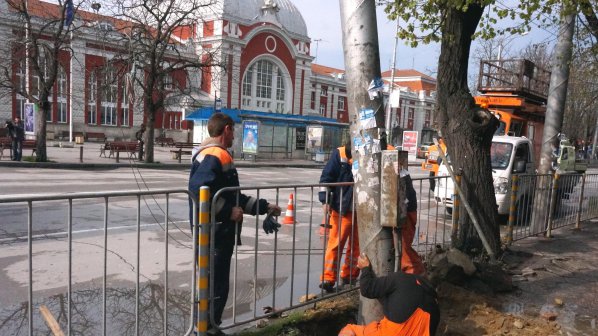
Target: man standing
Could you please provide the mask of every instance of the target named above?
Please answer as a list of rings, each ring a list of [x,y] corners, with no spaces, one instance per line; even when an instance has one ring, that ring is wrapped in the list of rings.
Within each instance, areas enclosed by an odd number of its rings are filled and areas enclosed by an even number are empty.
[[[144,133],[146,129],[146,127],[144,123],[142,123],[139,130],[135,133],[136,141],[137,139],[139,147],[138,152],[138,159],[139,161],[143,160],[144,150]]]
[[[356,264],[359,253],[359,242],[357,226],[353,221],[353,185],[348,185],[328,188],[322,187],[319,193],[319,200],[323,205],[325,214],[330,213],[330,234],[326,249],[324,267],[320,287],[328,292],[332,291],[337,280],[337,268],[340,261],[339,250],[341,254],[348,239],[348,244],[344,263],[340,273],[342,284],[350,284],[360,275]],[[323,170],[320,179],[320,183],[353,182],[351,145],[349,141],[346,145],[333,150],[329,160]],[[326,194],[329,189],[329,195]]]
[[[268,213],[276,216],[281,214],[281,208],[274,204],[270,204],[265,200],[247,196],[239,192],[226,192],[216,202],[216,220],[219,224],[215,228],[214,265],[214,283],[209,283],[214,289],[213,308],[214,312],[213,321],[219,326],[222,316],[228,296],[229,286],[230,267],[234,245],[240,243],[241,226],[244,213],[255,215]],[[233,163],[233,158],[227,150],[232,146],[234,137],[234,123],[230,116],[220,113],[215,113],[210,118],[207,126],[210,137],[204,140],[192,159],[192,165],[189,182],[189,190],[197,200],[201,186],[209,186],[211,198],[221,189],[227,187],[236,187],[240,186],[237,171]],[[190,224],[194,215],[190,212]]]
[[[382,303],[384,318],[380,321],[375,321],[365,326],[349,324],[340,331],[339,336],[392,336],[411,335],[434,336],[440,320],[440,312],[438,304],[436,291],[426,279],[420,276],[398,272],[382,277],[376,277],[371,267],[368,257],[364,254],[358,257],[358,266],[362,272],[360,278],[360,292],[362,296],[371,299],[379,299]]]
[[[21,161],[22,157],[22,145],[25,138],[24,127],[23,129],[23,124],[19,116],[16,116],[13,123],[9,122],[6,123],[6,127],[7,127],[9,131],[9,135],[12,141],[12,161]]]

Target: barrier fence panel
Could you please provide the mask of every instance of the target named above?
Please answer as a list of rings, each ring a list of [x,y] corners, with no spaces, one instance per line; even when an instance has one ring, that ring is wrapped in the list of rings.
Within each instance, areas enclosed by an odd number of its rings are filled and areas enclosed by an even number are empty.
[[[65,334],[114,335],[181,335],[192,331],[193,312],[191,307],[195,300],[195,286],[189,287],[189,275],[194,282],[194,251],[189,224],[189,192],[185,190],[155,190],[18,196],[0,198],[0,211],[3,227],[0,237],[0,248],[5,256],[25,261],[5,264],[5,276],[9,281],[3,284],[2,306],[0,310],[0,335],[34,335],[50,333],[41,310],[49,311]],[[192,199],[193,208],[197,209],[197,201]]]
[[[340,217],[332,217],[323,211],[318,195],[322,188],[348,186],[352,183],[265,186],[224,189],[215,194],[211,204],[211,218],[203,217],[202,222],[210,225],[197,225],[199,205],[187,190],[159,190],[64,194],[0,198],[0,213],[3,223],[0,240],[4,255],[24,262],[2,266],[11,282],[3,291],[6,299],[0,309],[0,335],[29,335],[47,333],[47,327],[38,311],[42,305],[47,306],[66,334],[120,335],[124,334],[165,335],[191,334],[206,329],[205,319],[196,314],[214,300],[214,286],[209,286],[209,294],[198,295],[198,288],[205,289],[206,270],[197,273],[198,242],[207,242],[207,231],[211,231],[210,261],[214,252],[216,221],[214,208],[225,193],[234,193],[236,204],[240,203],[240,193],[281,205],[282,211],[277,221],[282,225],[277,232],[266,234],[261,227],[266,215],[246,216],[240,234],[242,244],[235,246],[231,262],[230,290],[221,328],[228,329],[355,290],[355,283],[337,284],[329,294],[319,287],[324,270],[332,264],[325,262],[325,249],[331,235],[339,236]],[[502,225],[500,229],[514,241],[598,217],[598,174],[576,175],[559,176],[556,185],[551,175],[519,175],[512,190],[514,203],[508,225]],[[413,247],[423,256],[437,246],[448,247],[458,214],[452,181],[449,177],[413,178],[418,201],[418,219]],[[344,249],[339,248],[335,271],[338,280],[343,259],[348,261],[350,274],[355,261],[346,252],[347,241]],[[210,262],[209,284],[214,284],[214,263]],[[196,224],[189,228],[189,203]],[[199,265],[206,265],[205,251],[199,254]],[[351,232],[349,239],[357,239],[356,232]]]
[[[231,263],[230,290],[223,317],[222,329],[230,328],[280,313],[286,310],[312,304],[320,300],[356,289],[354,285],[336,286],[330,294],[319,288],[320,280],[324,267],[324,256],[326,244],[330,235],[330,229],[326,229],[326,225],[330,225],[330,216],[326,216],[317,197],[321,187],[334,186],[349,186],[353,183],[338,183],[336,184],[322,184],[234,188],[225,188],[216,193],[212,201],[212,225],[211,260],[214,252],[215,234],[216,226],[221,224],[216,222],[216,209],[226,193],[234,193],[238,205],[240,197],[239,193],[256,198],[262,198],[281,206],[282,214],[277,218],[281,226],[277,232],[266,234],[262,227],[266,215],[244,216],[241,233],[241,244],[235,247]],[[214,287],[210,285],[210,297],[215,298]],[[214,284],[214,272],[210,271],[210,281]],[[210,316],[213,320],[213,305],[210,306]],[[313,294],[318,294],[317,298],[311,299]],[[216,266],[211,262],[211,271]],[[344,259],[341,252],[339,259]],[[213,326],[216,321],[210,321]]]

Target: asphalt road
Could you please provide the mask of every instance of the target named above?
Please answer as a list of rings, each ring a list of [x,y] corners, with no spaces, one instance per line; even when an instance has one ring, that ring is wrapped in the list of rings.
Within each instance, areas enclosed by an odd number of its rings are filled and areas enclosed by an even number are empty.
[[[131,311],[120,312],[124,295],[128,306],[134,305],[136,277],[140,277],[142,301],[154,298],[146,292],[164,291],[165,279],[168,279],[169,304],[181,309],[172,311],[169,320],[174,330],[189,321],[184,317],[188,307],[192,260],[191,239],[188,223],[188,201],[185,193],[169,196],[167,222],[164,216],[167,208],[164,196],[110,198],[108,207],[107,252],[105,269],[103,256],[105,203],[104,198],[73,201],[72,222],[72,277],[73,299],[77,301],[76,309],[83,324],[74,329],[99,332],[102,300],[101,284],[105,272],[107,280],[107,305],[116,307],[111,311],[112,316],[127,315],[120,323],[109,324],[116,335],[130,323]],[[317,196],[318,188],[261,189],[258,196],[278,203],[285,210],[291,192],[296,200],[296,225],[283,225],[277,235],[264,235],[261,226],[262,218],[245,216],[242,234],[243,245],[239,248],[232,274],[237,286],[232,288],[225,317],[235,313],[239,321],[260,314],[262,306],[286,306],[307,293],[319,293],[319,278],[323,265],[322,257],[325,240],[319,233],[322,215]],[[0,197],[81,192],[107,192],[117,190],[162,189],[186,189],[189,171],[156,170],[123,168],[93,171],[48,169],[0,168]],[[34,303],[55,306],[64,323],[64,302],[68,281],[67,201],[39,201],[32,204],[33,232],[32,258],[33,270],[32,280]],[[3,289],[0,293],[0,318],[27,313],[21,303],[28,300],[27,203],[0,204],[0,285]],[[290,168],[238,168],[243,187],[307,184],[318,183],[320,169]],[[27,334],[22,325],[15,322],[4,325],[0,330],[0,334]],[[150,316],[144,325],[160,317],[159,310],[151,311],[155,303],[142,303],[143,316]],[[33,329],[43,333],[45,326],[37,314]],[[422,195],[427,193],[427,182],[415,185]],[[428,205],[436,206],[424,198],[420,202],[420,208],[428,210]],[[419,177],[427,176],[414,166],[412,176]],[[146,334],[160,333],[158,328],[146,330]],[[257,191],[247,191],[252,195],[257,196]],[[169,227],[165,235],[166,221]],[[166,246],[169,252],[165,258]],[[139,203],[139,223],[137,211]]]

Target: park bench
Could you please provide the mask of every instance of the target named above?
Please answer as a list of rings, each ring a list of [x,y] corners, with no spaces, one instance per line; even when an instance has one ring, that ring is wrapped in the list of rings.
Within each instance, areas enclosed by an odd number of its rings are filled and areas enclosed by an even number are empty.
[[[108,157],[115,157],[118,161],[121,152],[126,152],[129,156],[129,158],[134,157],[136,158],[139,150],[139,146],[138,142],[112,141],[114,142],[107,142],[103,144],[100,148],[100,157],[102,156],[106,157],[106,150],[109,154]]]
[[[156,144],[160,144],[161,147],[164,147],[164,145],[171,147],[175,145],[173,138],[169,137],[158,137],[154,140]]]
[[[105,133],[101,132],[86,132],[85,135],[87,141],[92,141],[104,142],[106,141],[106,137]]]
[[[7,149],[9,154],[8,157],[10,157],[12,149],[12,141],[10,137],[3,137],[1,138],[0,139],[0,160],[3,158],[4,154],[4,150]],[[27,149],[31,149],[33,151],[32,152],[31,156],[36,155],[36,141],[34,140],[24,140],[22,146],[23,151]]]
[[[181,159],[183,155],[192,155],[192,149],[201,145],[201,143],[176,142],[174,145],[175,149],[169,150],[172,154],[173,159],[178,160],[179,164],[181,161]]]

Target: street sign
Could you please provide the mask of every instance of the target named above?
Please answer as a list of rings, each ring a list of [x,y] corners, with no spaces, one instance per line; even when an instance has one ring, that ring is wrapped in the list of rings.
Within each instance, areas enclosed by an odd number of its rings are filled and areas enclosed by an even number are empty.
[[[404,131],[403,134],[402,150],[408,151],[409,155],[414,155],[414,157],[417,153],[418,136],[418,132],[416,131]]]

